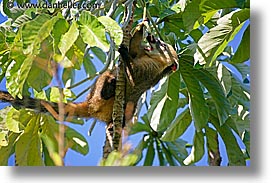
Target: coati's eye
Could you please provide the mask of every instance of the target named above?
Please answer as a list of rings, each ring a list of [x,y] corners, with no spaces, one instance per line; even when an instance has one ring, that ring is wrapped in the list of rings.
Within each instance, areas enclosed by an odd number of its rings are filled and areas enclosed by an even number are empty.
[[[168,46],[165,44],[161,44],[162,47],[166,50],[168,50]]]
[[[156,40],[153,35],[149,34],[146,38],[149,43],[156,43]]]

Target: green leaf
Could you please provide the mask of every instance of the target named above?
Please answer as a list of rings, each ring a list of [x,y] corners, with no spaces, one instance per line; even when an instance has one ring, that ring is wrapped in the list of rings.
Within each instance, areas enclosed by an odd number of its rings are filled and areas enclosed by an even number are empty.
[[[10,133],[8,136],[8,145],[6,146],[1,146],[0,144],[0,155],[1,153],[0,160],[0,166],[7,166],[8,164],[8,160],[10,156],[14,153],[14,143],[17,138],[18,138],[19,134],[14,133]]]
[[[70,148],[75,151],[84,155],[88,154],[89,150],[88,142],[86,140],[80,133],[73,129],[69,127],[68,126],[65,132],[65,135],[66,139],[68,142]]]
[[[124,154],[120,152],[112,151],[108,156],[106,160],[102,160],[99,165],[102,166],[130,166],[135,164],[137,160],[137,155],[133,154],[122,155]]]
[[[60,13],[59,15],[52,18],[50,18],[50,16],[46,14],[41,14],[31,21],[26,23],[22,28],[22,34],[24,53],[27,54],[35,54],[39,53],[39,51],[40,43],[49,36],[52,30],[54,25],[56,22],[61,16]]]
[[[149,142],[146,155],[143,166],[152,166],[155,155],[154,142],[155,141],[151,138],[150,137]]]
[[[58,62],[60,62],[62,60],[62,56],[60,51],[58,47],[62,36],[69,30],[70,26],[68,22],[65,19],[61,18],[59,19],[58,19],[54,26],[51,35],[52,35],[54,46],[53,44],[54,54],[54,60]]]
[[[246,147],[246,150],[250,156],[250,132],[245,130],[242,137],[242,141],[243,141]]]
[[[34,113],[29,110],[25,109],[23,109],[17,110],[11,107],[6,116],[6,125],[9,130],[16,133],[19,133],[25,130],[25,127],[33,117],[34,115]]]
[[[35,117],[31,118],[24,131],[17,142],[16,143],[15,147],[16,163],[20,166],[39,166],[44,165],[42,157],[41,146],[42,146],[41,141],[38,134],[39,126],[39,115]]]
[[[218,114],[219,122],[220,120],[220,125],[224,124],[227,119],[228,118],[231,111],[231,107],[229,102],[225,95],[224,91],[221,84],[219,82],[215,77],[206,70],[202,69],[194,69],[194,71],[193,72],[197,79],[206,87],[212,98],[215,104],[216,109]]]
[[[50,101],[55,102],[59,102],[60,100],[60,92],[59,88],[55,87],[52,87],[48,89],[48,91],[50,94]],[[63,102],[67,102],[68,99],[76,97],[75,96],[74,94],[70,89],[64,88],[62,91],[64,95],[62,103]]]
[[[229,125],[225,124],[221,126],[219,125],[218,120],[216,117],[213,116],[212,115],[210,120],[219,133],[225,145],[228,158],[229,162],[229,165],[234,166],[245,166],[245,159],[243,154],[232,131],[228,126]]]
[[[73,21],[68,31],[69,32],[67,32],[63,35],[61,37],[60,41],[58,45],[59,48],[63,57],[64,57],[67,52],[72,46],[77,39],[79,34],[78,26],[76,22],[74,21]]]
[[[236,68],[238,70],[242,76],[242,81],[243,81],[247,78],[250,73],[250,66],[244,63],[235,63],[237,64],[232,64],[232,66]]]
[[[191,152],[189,155],[183,162],[185,165],[190,165],[194,163],[199,161],[203,156],[205,151],[204,148],[204,136],[202,132],[196,132],[194,136],[193,145],[192,150],[191,148]]]
[[[171,152],[167,149],[166,144],[167,143],[161,143],[162,147],[161,145],[164,154],[166,158],[166,159],[170,166],[175,166],[176,164],[172,156]]]
[[[184,29],[188,32],[192,31],[194,27],[195,23],[201,16],[201,14],[199,10],[199,5],[201,1],[202,0],[194,0],[192,1],[188,1],[188,3],[184,10],[183,14],[182,15],[182,20],[184,24]]]
[[[188,153],[185,147],[187,143],[187,142],[181,139],[178,139],[172,142],[165,142],[165,143],[167,146],[168,150],[178,162],[179,163],[181,164],[179,165],[184,165],[183,163],[184,159],[188,156]]]
[[[64,68],[62,75],[62,80],[65,86],[65,87],[69,87],[70,86],[74,83],[75,79],[75,69],[71,68]]]
[[[49,159],[44,162],[46,163],[53,162],[49,164],[58,166],[62,166],[63,164],[62,156],[61,158],[59,155],[58,149],[57,147],[57,143],[56,139],[52,138],[53,137],[48,136],[45,134],[41,134],[40,136],[42,141],[43,141],[44,145],[45,144],[43,149],[44,153],[48,154],[49,157],[46,157]]]
[[[223,51],[227,45],[235,36],[240,30],[242,27],[244,23],[244,21],[248,19],[250,14],[249,10],[245,9],[239,11],[237,10],[230,13],[224,16],[217,21],[218,25],[210,29],[207,33],[202,36],[198,43],[198,47],[196,52],[194,56],[195,60],[195,63],[199,63],[200,65],[204,65],[204,64],[208,67],[212,66],[214,63],[216,59]]]
[[[229,8],[243,8],[245,4],[246,0],[202,0],[199,6],[200,11],[203,13],[210,12],[222,9]]]
[[[90,58],[90,56],[85,56],[83,61],[83,65],[86,73],[88,77],[91,76],[95,75],[96,73],[96,69]]]
[[[142,159],[143,155],[143,153],[142,153],[145,148],[148,147],[149,139],[147,137],[149,136],[145,135],[143,137],[138,144],[132,153],[137,155],[138,156],[137,160],[136,164],[137,163]]]
[[[240,44],[231,61],[231,63],[242,63],[246,61],[250,58],[250,24],[246,29],[244,33]]]
[[[169,126],[167,130],[166,130],[161,138],[161,140],[166,141],[174,141],[182,135],[190,125],[192,121],[192,117],[191,117],[189,109],[184,110],[182,113],[178,115],[174,122]]]
[[[113,39],[117,46],[118,46],[122,43],[123,37],[123,32],[121,28],[116,21],[109,17],[103,16],[102,16],[98,18],[99,23],[100,22],[105,26],[106,30],[110,35],[112,39]]]
[[[201,131],[201,129],[205,127],[208,121],[209,111],[208,107],[206,103],[202,89],[198,79],[196,77],[195,71],[196,71],[189,62],[194,59],[191,57],[185,57],[187,58],[183,58],[180,62],[180,71],[183,79],[188,89],[189,101],[189,106],[193,120],[194,120],[195,127],[197,131]]]
[[[206,127],[205,133],[207,142],[208,156],[208,161],[209,165],[219,166],[221,162],[221,158],[219,148],[218,133],[214,130],[212,128]]]
[[[53,75],[52,69],[50,66],[50,60],[37,56],[38,57],[34,58],[32,65],[27,77],[27,83],[38,92],[42,91],[42,89],[49,85],[52,79],[52,75]]]
[[[131,135],[141,132],[149,132],[151,131],[150,127],[145,124],[138,122],[136,123],[131,127],[131,131],[130,131],[129,135]]]
[[[8,140],[7,142],[8,135],[7,137],[7,132],[1,131],[0,131],[0,148],[6,146],[8,146]]]
[[[226,96],[230,93],[232,86],[232,75],[230,71],[221,63],[217,63],[215,67],[214,66],[206,69],[208,71],[216,78],[217,78],[220,84],[221,85]]]
[[[164,154],[161,146],[161,142],[160,141],[156,141],[156,150],[158,155],[159,161],[159,165],[161,166],[165,166],[167,163],[167,161],[165,161]]]
[[[79,19],[80,32],[84,42],[88,44],[91,48],[92,47],[96,46],[100,48],[105,52],[107,52],[109,49],[109,45],[106,38],[105,32],[105,28],[98,20],[95,16],[86,11],[82,11],[82,12]]]
[[[57,137],[58,139],[59,131],[59,125],[52,116],[46,115],[41,115],[41,121],[43,121],[42,126],[41,124],[41,129],[39,134],[41,139],[43,142],[43,150],[45,157],[45,164],[48,165],[48,164],[53,165],[57,165],[61,166],[63,163],[62,157],[59,156],[59,143]],[[65,139],[65,146],[64,151],[66,152],[71,144],[70,140]]]
[[[91,47],[91,51],[93,52],[94,55],[91,56],[95,57],[93,56],[95,55],[102,63],[104,63],[106,62],[106,53],[97,47],[93,47],[92,49]]]
[[[179,72],[175,72],[174,74],[161,80],[161,82],[159,88],[153,95],[150,102],[151,105],[148,111],[148,114],[152,128],[156,131],[162,131],[166,129],[175,117],[177,111],[178,97],[179,99],[180,76]]]
[[[2,108],[0,111],[0,131],[4,131],[8,130],[6,125],[7,119],[7,115],[12,108],[13,107],[7,106],[9,107]]]

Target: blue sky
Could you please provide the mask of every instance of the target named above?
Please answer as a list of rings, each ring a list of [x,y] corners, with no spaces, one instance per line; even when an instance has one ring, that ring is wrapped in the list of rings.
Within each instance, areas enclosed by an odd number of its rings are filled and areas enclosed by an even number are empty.
[[[86,122],[83,126],[70,124],[69,125],[81,133],[88,141],[90,150],[88,155],[84,156],[71,150],[68,151],[64,161],[67,166],[94,166],[98,164],[102,156],[102,152],[105,139],[105,124],[98,121],[92,134],[88,137],[88,130],[93,120],[92,118]],[[195,132],[194,125],[191,125],[185,133],[180,137],[189,143],[192,144],[194,132]],[[233,48],[234,52],[235,51],[240,41],[240,37],[248,24],[249,23],[245,23],[247,24],[230,44]],[[220,139],[220,149],[222,158],[222,165],[227,165],[227,160],[224,143]],[[133,145],[134,148],[143,136],[144,135],[140,133],[129,137],[129,139]],[[82,90],[86,88],[90,81],[79,87],[72,89],[76,94],[80,93]],[[196,165],[202,166],[207,165],[207,155],[205,155]],[[76,72],[76,81],[82,80],[84,76],[82,70]],[[84,101],[88,92],[81,96],[76,102]],[[0,24],[7,19],[0,13]],[[0,89],[5,89],[5,80],[0,85]],[[98,71],[104,66],[101,64],[96,64]],[[239,78],[240,74],[236,72],[233,68],[230,68]],[[0,104],[0,109],[8,104]],[[240,144],[242,148],[243,146],[241,141],[238,137],[238,141]],[[154,161],[154,165],[158,165],[158,161]],[[10,163],[13,164],[13,158],[11,158]],[[144,107],[141,113],[145,113]],[[248,164],[249,166],[250,162],[249,160]],[[142,165],[142,161],[140,164]]]

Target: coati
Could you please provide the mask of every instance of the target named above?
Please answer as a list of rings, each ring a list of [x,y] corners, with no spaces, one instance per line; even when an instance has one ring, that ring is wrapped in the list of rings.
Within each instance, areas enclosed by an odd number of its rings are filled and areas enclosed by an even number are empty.
[[[142,27],[136,31],[130,40],[129,50],[122,44],[118,50],[127,66],[131,72],[133,83],[134,84],[126,83],[125,105],[125,116],[126,124],[133,116],[138,100],[143,93],[158,82],[162,77],[177,69],[178,63],[178,58],[176,52],[171,45],[165,43],[149,34],[146,39],[149,44],[145,45],[143,39],[143,31]],[[98,77],[87,98],[87,100],[81,103],[70,103],[64,104],[66,119],[73,117],[95,118],[108,123],[112,122],[112,114],[115,92],[117,68],[106,71]],[[34,109],[41,112],[48,112],[52,113],[51,110],[58,113],[58,104],[28,97],[22,97],[24,99],[14,98],[8,93],[0,90],[0,100],[11,103],[15,107],[22,107]]]

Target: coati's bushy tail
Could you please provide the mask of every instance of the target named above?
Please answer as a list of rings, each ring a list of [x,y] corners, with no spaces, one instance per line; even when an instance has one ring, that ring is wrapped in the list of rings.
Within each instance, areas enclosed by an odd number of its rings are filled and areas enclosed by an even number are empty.
[[[36,110],[40,112],[48,112],[48,111],[43,104],[43,103],[47,103],[50,106],[55,110],[58,110],[58,105],[57,103],[53,103],[38,99],[34,99],[29,97],[23,97],[22,99],[16,98],[15,98],[9,93],[5,91],[0,91],[0,101],[5,102],[9,102],[13,107],[17,109],[20,108],[28,108]]]
[[[11,94],[5,91],[0,91],[0,101],[10,103],[14,108],[18,109],[23,108],[27,108],[32,109],[38,112],[46,113],[48,112],[52,114],[57,120],[58,118],[58,103],[50,102],[44,100],[31,98],[32,97],[23,97],[22,99],[18,98],[14,98]],[[64,115],[67,117],[87,117],[89,116],[88,111],[88,104],[85,102],[81,103],[62,103],[64,107]]]

